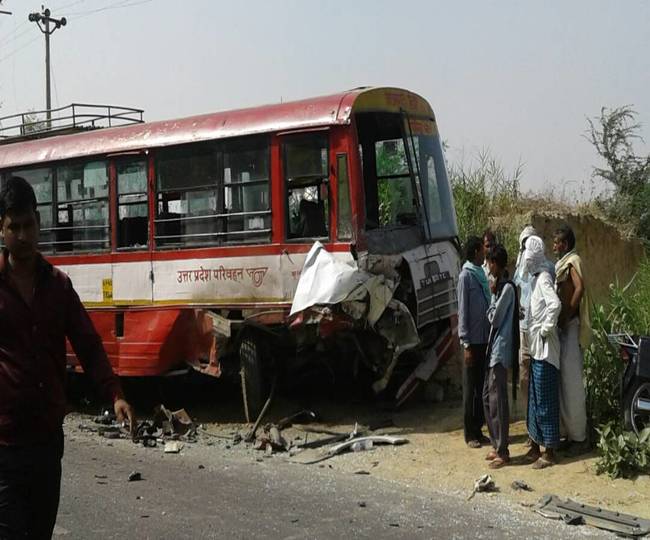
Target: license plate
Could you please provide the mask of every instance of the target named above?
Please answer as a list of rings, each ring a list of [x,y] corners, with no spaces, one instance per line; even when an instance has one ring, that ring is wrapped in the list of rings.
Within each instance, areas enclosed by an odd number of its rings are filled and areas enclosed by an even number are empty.
[[[421,288],[429,286],[434,285],[442,281],[448,280],[451,276],[449,271],[445,271],[427,277],[420,280],[420,284]]]

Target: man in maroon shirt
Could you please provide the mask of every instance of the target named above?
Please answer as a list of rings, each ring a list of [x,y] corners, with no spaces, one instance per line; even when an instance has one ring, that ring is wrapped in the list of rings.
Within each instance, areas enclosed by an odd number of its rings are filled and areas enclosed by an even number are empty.
[[[0,192],[0,233],[5,245],[0,256],[0,538],[51,538],[59,503],[63,442],[62,421],[65,414],[66,336],[70,342],[85,371],[105,397],[113,402],[118,421],[128,419],[131,429],[135,429],[135,418],[131,406],[125,401],[118,378],[113,373],[100,339],[69,278],[46,261],[37,250],[39,231],[39,219],[34,191],[27,181],[18,177],[10,177]]]

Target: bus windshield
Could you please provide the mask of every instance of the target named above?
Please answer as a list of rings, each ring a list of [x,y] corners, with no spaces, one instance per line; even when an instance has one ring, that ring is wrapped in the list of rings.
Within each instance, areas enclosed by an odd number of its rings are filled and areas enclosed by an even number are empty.
[[[366,199],[366,228],[383,230],[420,225],[428,241],[458,236],[456,218],[440,140],[433,119],[412,118],[396,113],[363,113],[357,115],[357,120]]]
[[[405,117],[405,133],[408,144],[407,154],[410,158],[411,164],[411,171],[414,176],[416,184],[421,191],[423,203],[423,217],[427,222],[425,230],[429,239],[450,238],[457,236],[457,225],[450,185],[448,180],[440,138],[436,131],[435,126],[432,120],[416,119]]]

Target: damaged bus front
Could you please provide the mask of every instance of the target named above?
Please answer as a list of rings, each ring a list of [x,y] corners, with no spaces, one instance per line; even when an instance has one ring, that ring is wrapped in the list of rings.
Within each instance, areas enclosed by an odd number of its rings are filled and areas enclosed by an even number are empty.
[[[385,391],[390,383],[397,403],[404,402],[420,383],[425,382],[456,351],[457,278],[460,266],[456,217],[439,134],[432,110],[425,100],[409,92],[389,89],[371,89],[360,94],[352,107],[350,134],[355,151],[351,153],[350,183],[353,189],[356,182],[364,195],[353,220],[355,226],[354,261],[336,263],[336,254],[325,254],[323,246],[315,246],[307,257],[291,313],[302,313],[292,327],[301,326],[304,322],[321,325],[320,336],[332,341],[350,338],[346,356],[364,364],[373,374],[373,391]]]

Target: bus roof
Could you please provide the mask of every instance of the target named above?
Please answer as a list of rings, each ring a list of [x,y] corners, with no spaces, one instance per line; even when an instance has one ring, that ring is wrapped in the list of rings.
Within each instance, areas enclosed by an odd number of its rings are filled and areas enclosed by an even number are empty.
[[[0,169],[17,167],[90,156],[133,152],[159,147],[248,135],[335,125],[348,124],[353,113],[376,111],[398,112],[403,109],[414,115],[432,117],[433,113],[428,103],[421,97],[409,91],[395,88],[371,88],[363,87],[341,93],[296,101],[194,116],[181,119],[159,121],[121,127],[99,129],[81,133],[48,137],[24,142],[0,145]]]

